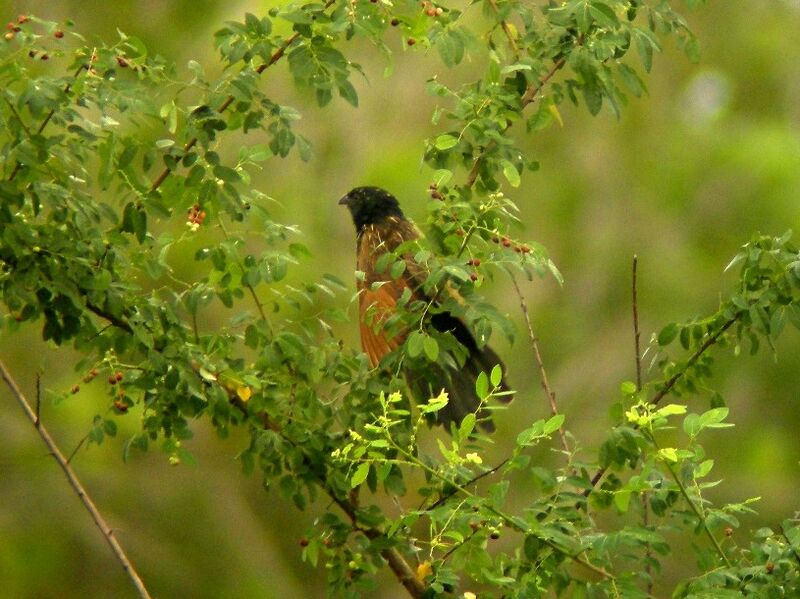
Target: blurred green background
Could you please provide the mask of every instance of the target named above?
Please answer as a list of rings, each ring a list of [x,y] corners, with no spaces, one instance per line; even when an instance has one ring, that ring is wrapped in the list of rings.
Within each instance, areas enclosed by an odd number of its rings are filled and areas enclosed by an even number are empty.
[[[564,128],[555,127],[526,142],[542,167],[510,194],[522,208],[523,236],[544,243],[566,278],[563,288],[548,278],[525,286],[551,382],[568,425],[591,457],[608,423],[607,406],[617,397],[619,381],[634,378],[630,296],[631,257],[639,254],[639,307],[644,338],[665,323],[711,312],[736,279],[722,268],[755,230],[776,235],[800,226],[800,0],[710,1],[687,17],[702,46],[701,63],[692,64],[669,42],[646,80],[650,94],[629,104],[619,121],[605,111],[593,119],[582,109],[563,107]],[[324,594],[324,571],[301,563],[298,541],[313,524],[313,510],[303,514],[262,488],[258,477],[244,478],[235,457],[247,441],[240,435],[220,441],[203,421],[195,424],[196,438],[187,444],[199,464],[172,467],[157,449],[126,464],[120,459],[122,440],[137,427],[134,417],[123,419],[120,437],[78,452],[74,465],[156,597],[318,597]],[[352,223],[335,200],[356,184],[378,184],[398,194],[408,214],[422,222],[430,171],[421,165],[422,140],[436,131],[429,122],[433,101],[423,91],[427,75],[444,71],[436,57],[406,52],[391,31],[386,40],[396,52],[393,77],[385,79],[383,59],[366,44],[345,49],[365,66],[368,79],[355,81],[362,104],[356,110],[339,100],[319,111],[310,95],[295,89],[284,65],[269,71],[263,87],[277,101],[295,106],[305,115],[298,129],[315,144],[315,157],[307,164],[295,157],[268,162],[254,186],[280,201],[276,216],[300,226],[313,257],[300,268],[351,279],[354,266]],[[10,394],[0,390],[0,597],[134,597],[127,579]],[[764,350],[757,357],[721,355],[715,384],[730,406],[737,429],[709,434],[705,445],[724,483],[710,494],[718,502],[761,496],[758,515],[745,519],[742,531],[774,525],[800,508],[797,489],[800,478],[800,334],[790,329],[779,342],[777,358]],[[117,28],[143,39],[150,49],[184,67],[191,57],[212,71],[218,67],[211,36],[224,20],[265,11],[276,2],[119,1],[0,2],[0,16],[7,21],[24,12],[52,20],[72,19],[86,37],[114,40]],[[520,393],[509,411],[498,416],[498,456],[503,454],[503,437],[514,438],[520,421],[542,417],[547,411],[514,297],[506,281],[500,278],[485,292],[519,322],[516,346],[498,344]],[[43,387],[63,391],[79,380],[65,356],[41,343],[38,329],[0,338],[0,356],[33,396],[36,370],[43,369]],[[65,403],[43,402],[42,418],[67,453],[85,435],[104,400],[89,388]],[[403,597],[400,586],[387,578],[373,597]],[[667,573],[693,573],[693,559],[674,560]],[[354,321],[337,331],[350,346],[358,343]],[[707,408],[701,398],[690,409]],[[543,452],[541,460],[559,459]]]

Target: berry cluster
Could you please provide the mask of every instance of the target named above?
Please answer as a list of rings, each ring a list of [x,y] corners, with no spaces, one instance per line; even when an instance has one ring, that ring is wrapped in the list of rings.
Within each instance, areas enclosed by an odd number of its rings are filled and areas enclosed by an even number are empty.
[[[27,15],[20,14],[17,18],[16,22],[8,22],[6,26],[7,31],[4,36],[7,41],[12,41],[15,37],[17,33],[21,31],[20,25],[27,23],[30,19]],[[54,31],[53,36],[57,39],[61,39],[64,37],[64,33],[61,29]],[[50,57],[45,53],[43,53],[39,56],[41,60],[46,60]],[[32,50],[29,54],[30,58],[35,58],[38,53]]]
[[[206,212],[202,210],[199,203],[195,203],[187,212],[187,226],[195,232],[202,224],[206,216]]]
[[[437,183],[433,182],[428,187],[430,194],[433,199],[442,200],[444,199],[444,196],[439,192]]]
[[[512,242],[509,238],[504,236],[494,235],[492,238],[492,242],[497,244],[501,244],[504,248],[509,248],[512,246]],[[514,251],[518,253],[526,254],[531,252],[530,247],[526,244],[519,244],[514,247]]]
[[[436,6],[432,3],[427,0],[424,0],[420,3],[426,15],[432,17],[437,17],[443,14],[443,8]]]

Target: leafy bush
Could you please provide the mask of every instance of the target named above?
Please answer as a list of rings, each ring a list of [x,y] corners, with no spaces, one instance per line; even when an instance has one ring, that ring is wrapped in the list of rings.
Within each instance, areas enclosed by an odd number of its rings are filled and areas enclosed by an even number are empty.
[[[629,94],[640,96],[663,38],[671,34],[693,59],[698,45],[670,1],[574,0],[537,7],[515,1],[481,0],[481,15],[433,2],[330,1],[286,6],[224,25],[213,37],[225,69],[216,80],[191,60],[188,77],[124,33],[112,45],[90,46],[79,34],[33,17],[21,17],[8,30],[0,61],[2,146],[0,269],[6,336],[25,323],[41,323],[43,339],[78,351],[83,380],[106,380],[107,404],[99,409],[88,438],[96,444],[117,433],[117,418],[141,417],[141,432],[125,441],[125,455],[159,442],[174,463],[191,458],[183,446],[195,418],[208,418],[222,437],[234,426],[247,429],[251,441],[240,457],[246,471],[259,470],[266,484],[303,510],[322,495],[330,500],[302,544],[304,560],[327,567],[331,595],[356,596],[376,583],[375,574],[387,565],[411,596],[529,596],[646,597],[659,590],[662,562],[672,559],[669,530],[693,535],[700,574],[687,573],[673,597],[790,597],[800,589],[800,527],[795,517],[736,543],[732,534],[755,499],[714,506],[705,493],[714,464],[700,445],[704,430],[731,427],[722,397],[714,393],[708,411],[690,412],[688,398],[707,393],[714,352],[730,347],[755,352],[776,339],[787,323],[800,328],[800,254],[789,238],[754,235],[728,267],[740,271],[738,286],[712,315],[664,326],[651,345],[658,375],[651,381],[622,382],[614,408],[614,420],[595,458],[569,432],[545,380],[554,414],[520,426],[511,454],[495,466],[485,463],[490,439],[475,431],[475,418],[467,417],[449,438],[424,426],[425,416],[442,408],[448,397],[418,398],[413,409],[395,367],[371,371],[363,353],[342,347],[332,325],[348,319],[342,307],[351,287],[329,273],[304,283],[292,279],[292,267],[309,256],[294,226],[274,219],[267,196],[248,185],[255,168],[293,152],[311,158],[311,142],[293,131],[300,112],[265,95],[259,74],[286,65],[299,86],[310,88],[321,108],[338,97],[357,107],[358,95],[349,78],[361,68],[346,57],[350,41],[361,37],[389,57],[387,35],[401,35],[409,51],[434,48],[444,64],[469,80],[457,86],[432,76],[427,89],[442,102],[432,117],[442,131],[425,142],[424,161],[433,168],[425,243],[413,248],[414,259],[430,273],[425,286],[448,309],[468,321],[482,343],[496,333],[514,335],[507,318],[477,296],[483,285],[516,285],[515,276],[561,276],[543,246],[510,234],[519,212],[509,195],[537,164],[515,140],[561,122],[562,102],[620,113]],[[416,328],[387,366],[444,364],[460,351],[453,337],[426,329],[432,305],[410,301],[398,318]],[[475,380],[477,394],[490,405],[503,374],[496,368]],[[549,470],[531,460],[534,447],[557,446],[564,464]],[[207,331],[200,323],[222,304],[232,314],[226,326]],[[399,252],[379,265],[393,279],[405,268]],[[521,476],[534,481],[536,494],[522,497],[514,491]],[[192,278],[175,266],[193,255]],[[445,284],[467,300],[438,297]],[[417,507],[396,508],[385,499],[401,497]]]

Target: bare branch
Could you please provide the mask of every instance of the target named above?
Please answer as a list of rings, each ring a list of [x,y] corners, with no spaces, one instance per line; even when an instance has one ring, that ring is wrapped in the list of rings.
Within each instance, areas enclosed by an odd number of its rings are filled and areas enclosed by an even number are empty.
[[[540,350],[538,338],[533,329],[526,301],[524,296],[513,274],[509,273],[518,297],[521,310],[522,310],[526,323],[532,348],[540,375],[540,383],[548,399],[551,411],[554,416],[559,413],[555,395],[550,386]],[[562,447],[567,454],[570,451],[566,436],[562,428],[558,428]]]
[[[637,275],[638,256],[634,254],[632,266],[632,302],[635,349],[635,356],[636,376],[637,390],[641,390],[642,386],[641,363],[640,334],[638,308]]]
[[[70,485],[89,513],[97,527],[102,533],[109,545],[142,599],[147,599],[151,598],[142,580],[119,543],[113,531],[107,523],[55,442],[38,418],[36,413],[20,389],[2,361],[0,361],[0,374],[27,416],[36,429],[51,454],[63,471]]]

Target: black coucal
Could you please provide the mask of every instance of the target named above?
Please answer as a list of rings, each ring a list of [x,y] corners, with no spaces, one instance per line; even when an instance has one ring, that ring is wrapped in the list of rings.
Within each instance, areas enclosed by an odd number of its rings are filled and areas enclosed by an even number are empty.
[[[387,275],[377,271],[376,264],[383,254],[396,251],[401,244],[418,239],[419,235],[414,225],[404,217],[397,199],[387,191],[376,187],[357,187],[340,199],[339,204],[347,206],[352,216],[357,235],[357,269],[365,274],[358,281],[361,346],[375,368],[387,354],[401,346],[410,332],[406,328],[392,333],[383,326],[398,310],[398,302],[405,291],[409,288],[412,301],[430,302],[431,298],[422,290],[428,273],[407,254],[401,257],[405,262],[405,269],[399,277],[393,279]],[[405,370],[406,379],[414,394],[427,397],[446,389],[449,399],[448,404],[437,413],[437,421],[449,431],[451,423],[459,424],[466,415],[479,409],[480,401],[475,390],[475,380],[482,371],[488,374],[496,364],[504,368],[497,354],[489,346],[479,347],[473,335],[461,319],[438,307],[438,292],[433,292],[434,308],[429,321],[431,327],[442,333],[450,333],[466,351],[463,363],[451,362],[451,366],[441,366],[435,363],[428,364],[424,372]],[[487,414],[478,412],[479,422],[484,430],[491,431],[495,428]],[[502,391],[509,391],[504,379],[500,385]],[[501,395],[502,401],[510,401],[511,395]],[[456,297],[455,291],[448,291],[448,295]]]

